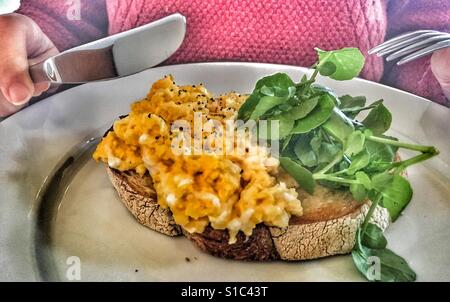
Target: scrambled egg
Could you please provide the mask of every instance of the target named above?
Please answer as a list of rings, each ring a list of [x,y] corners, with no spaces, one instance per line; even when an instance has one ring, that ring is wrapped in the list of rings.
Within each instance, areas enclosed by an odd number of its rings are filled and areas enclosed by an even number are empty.
[[[226,120],[235,119],[238,107],[246,100],[244,96],[232,93],[215,98],[207,91],[203,85],[177,86],[170,75],[154,83],[146,98],[131,105],[131,111],[128,116],[115,122],[112,129],[100,143],[93,155],[95,160],[104,162],[113,168],[121,171],[134,170],[141,175],[149,172],[153,180],[159,205],[170,209],[176,222],[189,232],[203,232],[206,226],[210,225],[215,229],[227,229],[230,236],[230,244],[236,242],[236,235],[240,230],[249,237],[257,224],[262,223],[272,226],[287,227],[291,215],[302,216],[302,208],[295,189],[287,187],[285,183],[277,181],[279,165],[278,160],[270,156],[264,148],[253,144],[242,153],[234,151],[225,154],[214,152],[195,154],[174,154],[171,142],[179,135],[177,129],[172,129],[172,123],[178,120],[186,120],[192,128],[196,113],[202,113],[202,122],[206,123],[212,119],[217,120],[224,124]]]

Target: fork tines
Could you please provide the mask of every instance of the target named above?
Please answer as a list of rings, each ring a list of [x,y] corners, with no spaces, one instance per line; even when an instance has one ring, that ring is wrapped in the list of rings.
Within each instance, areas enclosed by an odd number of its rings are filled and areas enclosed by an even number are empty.
[[[411,61],[429,54],[439,49],[445,48],[450,46],[450,34],[432,30],[419,30],[417,31],[409,32],[386,41],[383,43],[373,48],[368,51],[369,54],[377,54],[377,56],[383,57],[387,56],[385,60],[390,61],[403,57],[402,59],[397,62],[397,65],[401,65]]]

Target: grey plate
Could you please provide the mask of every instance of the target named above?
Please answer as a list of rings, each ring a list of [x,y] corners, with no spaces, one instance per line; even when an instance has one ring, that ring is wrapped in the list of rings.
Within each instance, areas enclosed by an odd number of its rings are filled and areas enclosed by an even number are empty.
[[[240,280],[263,281],[332,281],[363,280],[356,271],[349,256],[341,256],[312,261],[289,263],[284,262],[254,263],[218,259],[202,253],[184,238],[170,238],[152,231],[138,224],[120,202],[102,167],[89,159],[94,143],[86,143],[87,138],[102,134],[116,117],[127,112],[130,103],[144,96],[153,82],[167,73],[173,74],[178,84],[204,83],[214,94],[231,91],[250,92],[257,78],[279,71],[286,72],[298,80],[305,69],[296,67],[266,64],[242,63],[206,63],[159,67],[125,78],[109,82],[87,84],[59,94],[30,107],[0,123],[0,216],[0,280],[71,280],[75,259],[80,259],[80,276],[82,281],[130,280],[187,281],[236,281]],[[339,94],[366,95],[370,101],[383,97],[395,116],[391,133],[407,141],[436,145],[442,152],[439,157],[409,170],[409,177],[414,189],[413,200],[402,216],[387,232],[391,248],[408,259],[418,275],[419,280],[450,280],[450,136],[450,110],[413,95],[374,83],[358,79],[345,82],[319,80],[336,89]]]

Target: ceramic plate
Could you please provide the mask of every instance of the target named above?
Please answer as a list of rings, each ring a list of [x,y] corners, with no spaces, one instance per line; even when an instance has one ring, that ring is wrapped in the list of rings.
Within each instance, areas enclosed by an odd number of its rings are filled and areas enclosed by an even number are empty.
[[[51,97],[22,111],[0,123],[0,280],[69,280],[77,277],[72,270],[79,260],[79,275],[83,281],[129,280],[162,281],[340,281],[363,280],[354,267],[350,256],[339,256],[311,261],[291,263],[282,262],[256,263],[218,259],[201,252],[185,238],[170,238],[150,230],[136,222],[119,200],[107,177],[104,168],[89,158],[96,141],[88,139],[97,136],[107,130],[115,118],[128,112],[129,104],[144,96],[153,82],[167,74],[172,74],[178,84],[204,83],[208,89],[217,94],[233,90],[243,93],[250,93],[257,78],[280,71],[288,73],[296,80],[307,70],[298,67],[264,64],[242,63],[207,63],[159,67],[125,78],[107,82],[86,84]],[[370,100],[384,99],[394,116],[391,133],[407,141],[438,146],[441,156],[407,170],[414,190],[413,200],[404,213],[387,231],[390,247],[408,260],[421,281],[450,280],[450,110],[408,93],[359,79],[343,82],[320,79],[319,81],[336,89],[339,94],[364,95]]]

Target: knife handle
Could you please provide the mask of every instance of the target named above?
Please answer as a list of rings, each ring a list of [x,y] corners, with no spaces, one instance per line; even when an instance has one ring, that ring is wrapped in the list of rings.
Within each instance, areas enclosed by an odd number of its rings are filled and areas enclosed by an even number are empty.
[[[49,82],[50,80],[44,67],[45,61],[38,63],[33,65],[29,67],[29,73],[33,82],[36,83],[45,82]]]
[[[37,64],[30,66],[29,71],[31,78],[34,83],[44,82],[48,82],[60,84],[68,84],[83,83],[114,78],[118,77],[114,62],[114,58],[111,46],[103,48],[73,51],[66,51]]]

